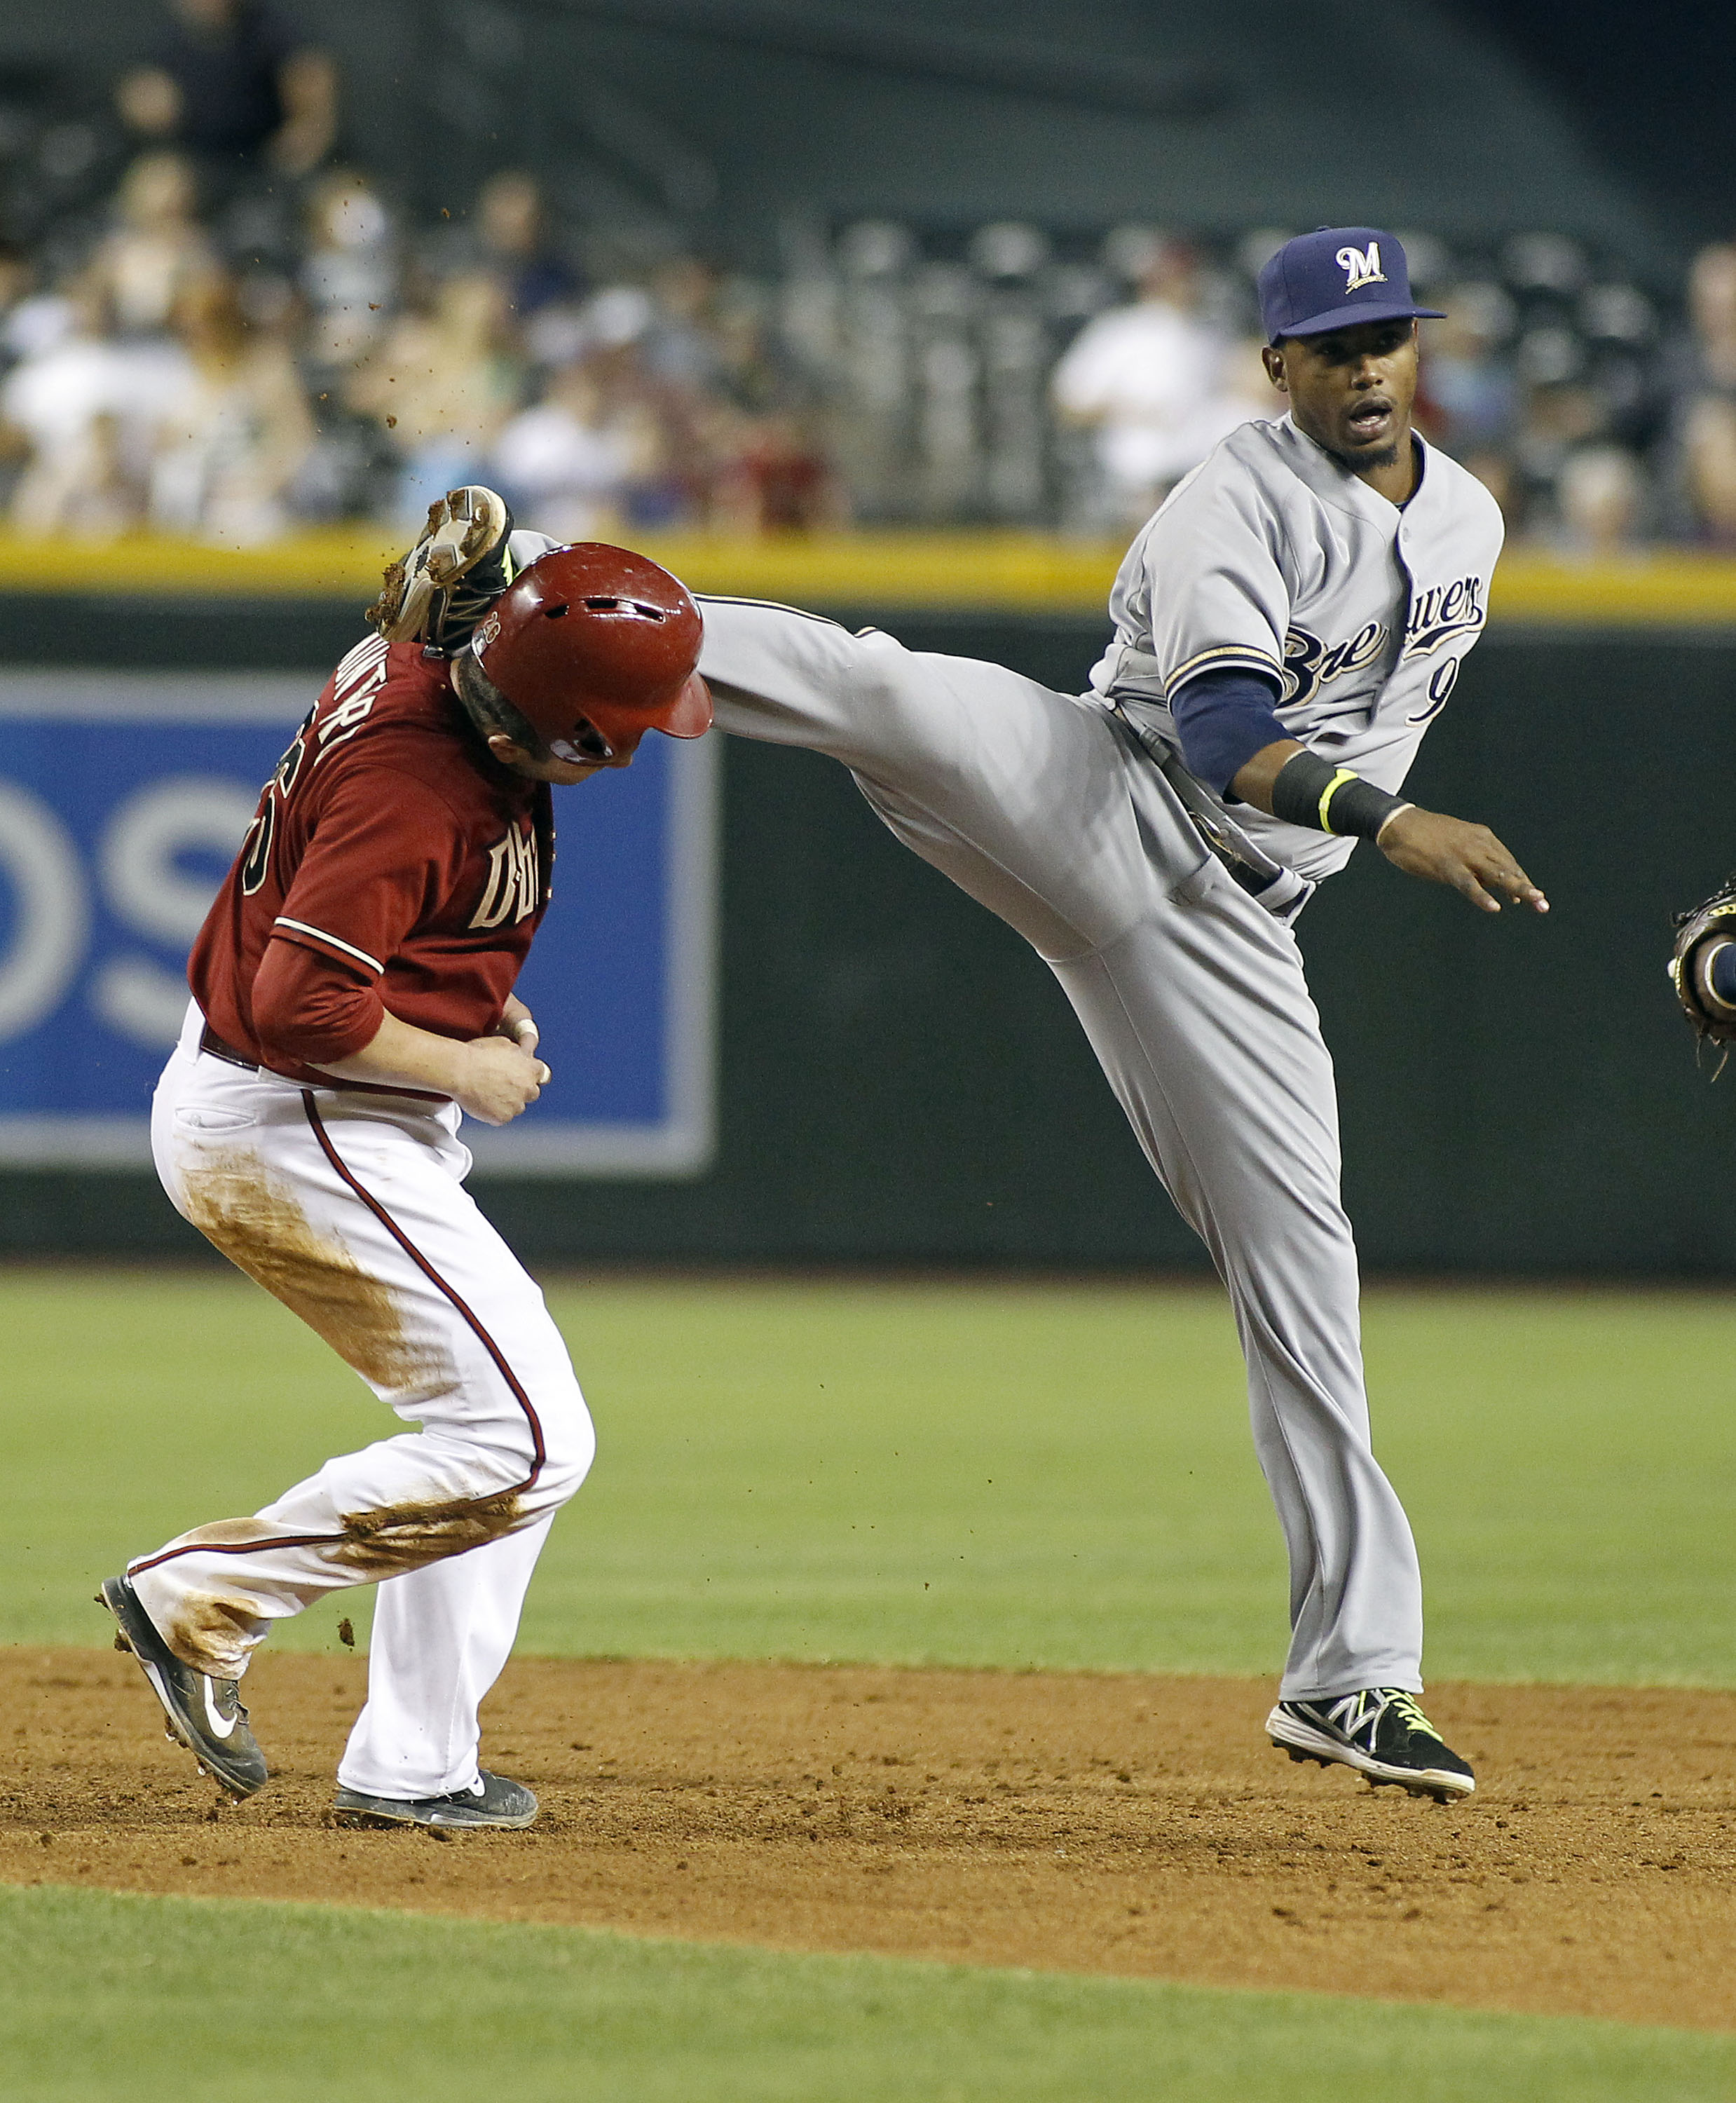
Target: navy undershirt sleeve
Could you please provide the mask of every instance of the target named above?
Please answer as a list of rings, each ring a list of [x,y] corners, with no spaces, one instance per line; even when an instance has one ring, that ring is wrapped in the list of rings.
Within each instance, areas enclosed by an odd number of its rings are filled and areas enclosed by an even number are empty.
[[[1273,682],[1246,669],[1223,669],[1203,673],[1185,683],[1170,704],[1179,737],[1183,763],[1196,779],[1223,794],[1241,767],[1263,747],[1291,736],[1276,714],[1276,688]]]

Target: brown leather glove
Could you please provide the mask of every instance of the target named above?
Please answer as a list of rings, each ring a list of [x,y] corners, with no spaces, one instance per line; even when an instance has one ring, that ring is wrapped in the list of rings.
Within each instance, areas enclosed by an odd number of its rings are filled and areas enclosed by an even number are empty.
[[[1726,1046],[1736,1042],[1736,1008],[1721,1000],[1712,988],[1708,970],[1714,954],[1726,943],[1736,940],[1736,874],[1700,904],[1674,916],[1677,932],[1667,969],[1681,1007],[1698,1040]]]

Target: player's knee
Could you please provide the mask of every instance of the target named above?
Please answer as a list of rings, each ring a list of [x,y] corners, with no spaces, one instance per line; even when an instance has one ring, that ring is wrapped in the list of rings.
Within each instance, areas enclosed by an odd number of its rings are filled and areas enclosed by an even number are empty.
[[[863,638],[850,668],[853,701],[859,721],[872,720],[885,736],[895,728],[899,749],[907,758],[930,751],[937,727],[934,707],[934,681],[920,659],[893,638],[876,634]]]
[[[898,705],[908,700],[917,682],[917,660],[898,639],[874,630],[854,640],[855,649],[850,665],[850,673],[859,699],[886,706]]]
[[[566,1501],[575,1493],[584,1481],[596,1454],[596,1438],[593,1423],[575,1380],[537,1397],[537,1416],[543,1455],[538,1477],[541,1499],[550,1505]]]

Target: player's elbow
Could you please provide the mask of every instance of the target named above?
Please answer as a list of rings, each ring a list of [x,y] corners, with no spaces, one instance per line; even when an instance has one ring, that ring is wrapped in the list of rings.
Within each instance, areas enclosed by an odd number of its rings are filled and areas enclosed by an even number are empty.
[[[1231,790],[1240,771],[1258,753],[1290,736],[1276,714],[1276,688],[1262,675],[1242,669],[1208,672],[1197,676],[1171,699],[1183,765],[1192,775],[1221,794]]]
[[[251,1017],[262,1049],[281,1061],[320,1068],[353,1056],[377,1035],[384,1011],[373,989],[297,944],[276,939],[269,942],[253,981]]]

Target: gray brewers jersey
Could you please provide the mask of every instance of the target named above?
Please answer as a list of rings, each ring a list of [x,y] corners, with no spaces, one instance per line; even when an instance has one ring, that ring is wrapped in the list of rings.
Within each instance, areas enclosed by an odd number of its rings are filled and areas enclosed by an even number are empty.
[[[1238,669],[1267,674],[1282,683],[1276,712],[1288,731],[1314,752],[1395,793],[1401,788],[1427,725],[1450,696],[1463,657],[1481,633],[1504,528],[1496,501],[1467,471],[1436,449],[1423,448],[1417,490],[1402,509],[1371,489],[1285,418],[1242,425],[1179,483],[1128,549],[1111,594],[1117,638],[1091,674],[1093,691],[1119,708],[1148,744],[1174,751],[1178,742],[1169,705],[1189,680],[1211,669]],[[1201,785],[1200,794],[1264,855],[1312,882],[1342,868],[1356,842],[1293,826],[1239,803],[1228,806]]]

